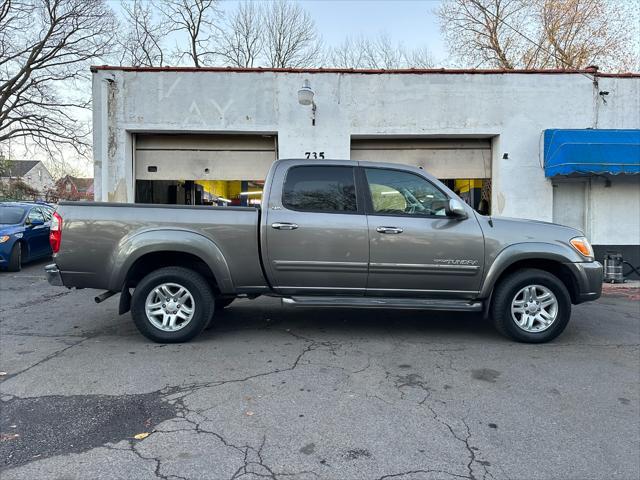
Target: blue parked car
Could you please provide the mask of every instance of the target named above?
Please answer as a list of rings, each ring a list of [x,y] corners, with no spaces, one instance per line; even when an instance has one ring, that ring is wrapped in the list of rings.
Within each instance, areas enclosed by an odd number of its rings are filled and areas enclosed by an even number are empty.
[[[44,204],[24,202],[1,202],[0,207],[0,267],[13,271],[19,271],[23,263],[40,258],[50,256],[52,252],[49,242],[49,233],[51,220],[54,210],[50,205]]]

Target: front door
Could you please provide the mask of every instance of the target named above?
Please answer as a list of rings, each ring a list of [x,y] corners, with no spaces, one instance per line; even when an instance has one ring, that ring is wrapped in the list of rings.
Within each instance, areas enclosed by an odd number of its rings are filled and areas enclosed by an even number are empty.
[[[324,165],[298,165],[290,167],[282,161],[274,175],[273,191],[282,193],[282,198],[270,198],[266,211],[267,218],[263,233],[266,237],[267,268],[274,288],[281,293],[290,294],[365,294],[369,253],[367,222],[363,207],[357,198],[355,178],[355,162],[335,162]]]
[[[484,251],[484,239],[481,229],[472,211],[466,219],[447,217],[446,210],[449,198],[446,193],[429,180],[419,174],[390,168],[374,168],[364,167],[368,193],[367,207],[370,243],[370,264],[366,295],[381,296],[393,295],[417,297],[472,297],[479,289],[482,276]]]

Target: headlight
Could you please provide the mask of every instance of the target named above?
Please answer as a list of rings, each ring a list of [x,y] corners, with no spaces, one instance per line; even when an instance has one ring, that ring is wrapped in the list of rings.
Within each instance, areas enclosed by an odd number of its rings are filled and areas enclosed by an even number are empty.
[[[571,245],[582,255],[589,258],[593,258],[594,254],[593,249],[586,237],[575,237],[570,240]]]
[[[0,243],[4,243],[7,242],[10,238],[10,236],[6,235],[2,235],[4,236],[0,236]]]

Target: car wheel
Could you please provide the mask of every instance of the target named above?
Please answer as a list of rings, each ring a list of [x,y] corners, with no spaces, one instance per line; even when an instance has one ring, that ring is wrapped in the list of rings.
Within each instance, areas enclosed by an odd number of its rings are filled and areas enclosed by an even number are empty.
[[[151,273],[142,279],[136,287],[132,299],[132,318],[139,331],[148,338],[158,343],[176,343],[187,342],[197,335],[204,329],[212,315],[214,302],[213,294],[208,282],[198,273],[182,267],[165,267]]]
[[[13,272],[18,272],[21,270],[22,260],[22,247],[21,242],[17,241],[12,248],[7,268],[8,271]]]
[[[500,282],[495,290],[491,307],[492,318],[495,326],[500,333],[517,341],[529,343],[540,343],[547,342],[557,337],[567,326],[571,313],[571,299],[566,287],[557,277],[545,271],[536,269],[525,269],[513,273]]]

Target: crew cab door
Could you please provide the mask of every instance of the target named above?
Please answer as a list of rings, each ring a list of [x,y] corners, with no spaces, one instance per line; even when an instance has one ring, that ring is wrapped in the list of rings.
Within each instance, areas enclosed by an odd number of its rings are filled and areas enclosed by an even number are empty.
[[[285,161],[279,163],[274,172],[268,195],[268,204],[265,209],[265,219],[262,224],[263,246],[263,256],[270,281],[275,290],[285,294],[333,294],[337,293],[364,294],[366,285],[369,250],[367,222],[360,194],[356,190],[356,162],[340,161],[303,164]]]
[[[400,169],[371,167],[366,164],[363,168],[366,185],[366,197],[370,244],[370,264],[366,295],[381,296],[440,297],[471,298],[479,290],[483,271],[484,241],[482,231],[472,211],[466,219],[447,217],[448,194],[425,176],[419,173]]]

